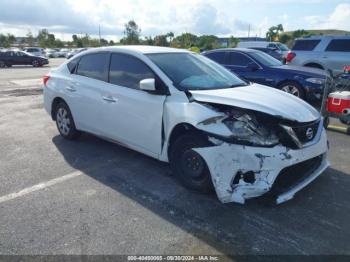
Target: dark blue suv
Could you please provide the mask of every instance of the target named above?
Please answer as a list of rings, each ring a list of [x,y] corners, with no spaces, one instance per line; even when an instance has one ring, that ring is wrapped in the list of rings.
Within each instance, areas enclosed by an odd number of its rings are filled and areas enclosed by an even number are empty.
[[[243,79],[256,83],[276,88],[292,94],[308,101],[319,100],[322,98],[322,94],[326,77],[326,71],[314,68],[310,68],[299,66],[295,66],[285,65],[281,62],[267,54],[258,50],[238,48],[234,48],[232,49],[219,49],[201,53],[205,56],[213,60],[222,65]]]

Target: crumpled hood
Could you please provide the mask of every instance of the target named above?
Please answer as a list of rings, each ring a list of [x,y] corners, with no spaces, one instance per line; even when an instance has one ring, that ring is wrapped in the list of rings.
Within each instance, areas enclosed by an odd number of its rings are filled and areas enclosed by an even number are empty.
[[[318,111],[304,101],[292,95],[276,89],[257,84],[252,84],[252,85],[234,88],[210,90],[200,90],[190,91],[193,97],[196,101],[228,105],[257,111],[284,118],[290,120],[300,122],[309,122],[317,120],[320,116]]]

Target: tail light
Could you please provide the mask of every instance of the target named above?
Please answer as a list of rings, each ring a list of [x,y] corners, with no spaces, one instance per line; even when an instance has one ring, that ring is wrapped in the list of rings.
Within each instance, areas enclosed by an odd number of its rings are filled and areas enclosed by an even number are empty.
[[[344,73],[346,73],[350,74],[350,66],[344,66]]]
[[[291,62],[296,56],[296,54],[295,53],[290,51],[290,53],[289,51],[286,58],[286,62]]]
[[[43,75],[43,85],[46,86],[48,81],[50,78],[50,76],[49,75],[45,75],[44,77]]]

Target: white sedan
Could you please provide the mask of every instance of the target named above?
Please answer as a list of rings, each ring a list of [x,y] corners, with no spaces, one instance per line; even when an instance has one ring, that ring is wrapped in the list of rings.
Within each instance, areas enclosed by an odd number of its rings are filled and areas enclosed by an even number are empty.
[[[202,192],[208,192],[214,188],[220,201],[244,203],[246,199],[260,196],[268,192],[275,196],[278,204],[288,200],[322,173],[329,165],[327,158],[327,139],[320,114],[312,107],[303,101],[291,95],[275,89],[245,82],[216,63],[200,55],[179,49],[145,46],[124,46],[92,49],[77,55],[49,73],[44,79],[44,100],[45,108],[57,125],[59,133],[66,139],[76,139],[82,131],[88,132],[123,145],[152,157],[169,163],[175,175],[186,187]]]

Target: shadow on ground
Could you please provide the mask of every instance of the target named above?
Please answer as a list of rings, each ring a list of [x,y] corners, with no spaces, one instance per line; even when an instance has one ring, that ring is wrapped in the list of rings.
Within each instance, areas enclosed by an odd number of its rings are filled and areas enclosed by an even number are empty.
[[[172,175],[168,165],[130,150],[99,139],[93,136],[85,134],[77,141],[67,141],[59,136],[53,137],[53,142],[69,164],[74,168],[82,171],[89,176],[135,201],[159,216],[204,241],[224,253],[237,255],[258,254],[350,254],[349,242],[350,238],[350,208],[349,204],[350,188],[350,175],[331,168],[308,187],[297,194],[293,200],[278,206],[265,205],[265,202],[259,199],[247,201],[246,205],[232,204],[223,204],[218,201],[215,195],[203,195],[190,192],[182,187]]]

